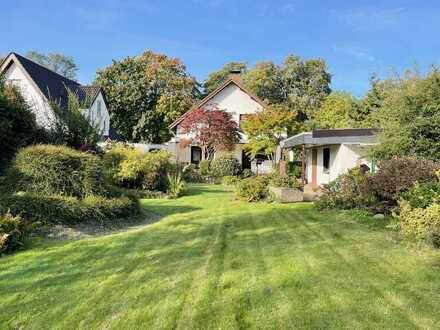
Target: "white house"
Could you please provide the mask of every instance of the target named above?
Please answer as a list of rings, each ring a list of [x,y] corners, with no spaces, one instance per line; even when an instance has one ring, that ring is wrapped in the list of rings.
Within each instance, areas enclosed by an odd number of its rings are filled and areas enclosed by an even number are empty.
[[[168,150],[175,154],[178,161],[185,163],[191,163],[198,164],[202,157],[202,152],[200,147],[195,144],[184,148],[180,147],[180,142],[188,136],[182,133],[179,125],[188,114],[195,109],[201,108],[208,109],[217,108],[231,114],[233,119],[239,124],[248,116],[255,114],[265,108],[266,104],[255,95],[243,86],[241,82],[238,74],[231,74],[229,78],[224,82],[215,90],[195,105],[192,109],[170,125],[170,129],[174,132],[175,136],[168,144]],[[251,162],[243,150],[243,146],[247,140],[246,135],[242,134],[240,141],[235,148],[234,153],[244,168],[251,168]]]
[[[321,129],[295,135],[281,142],[281,148],[289,150],[297,147],[301,150],[302,157],[303,179],[309,186],[315,188],[328,183],[334,180],[341,174],[345,173],[350,169],[357,166],[361,166],[374,172],[376,166],[374,161],[368,157],[368,152],[369,148],[377,143],[377,129]]]
[[[17,86],[24,98],[27,102],[36,116],[37,123],[42,127],[49,128],[54,119],[54,114],[50,104],[51,100],[57,102],[61,107],[61,109],[65,109],[68,101],[68,93],[67,89],[76,94],[81,102],[87,103],[87,108],[83,109],[82,112],[92,125],[98,129],[103,136],[109,136],[110,122],[109,109],[103,89],[98,86],[87,86],[81,85],[75,81],[62,76],[20,55],[16,53],[10,53],[0,64],[0,74],[3,75],[6,82]]]

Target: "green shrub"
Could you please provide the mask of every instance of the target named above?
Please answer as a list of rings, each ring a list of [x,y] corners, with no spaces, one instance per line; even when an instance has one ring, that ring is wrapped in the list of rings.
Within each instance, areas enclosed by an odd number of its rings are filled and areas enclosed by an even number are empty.
[[[296,177],[288,176],[275,175],[271,175],[269,181],[270,179],[270,185],[274,187],[290,188],[294,188],[298,189],[302,188],[302,184],[298,181]]]
[[[210,164],[209,160],[201,160],[199,164],[200,174],[203,176],[208,176],[209,174],[210,168]]]
[[[109,146],[107,151],[103,155],[102,159],[106,177],[114,184],[118,184],[117,176],[119,169],[120,164],[123,160],[127,159],[130,153],[134,153],[139,154],[139,151],[133,148],[131,148],[122,143],[116,143]]]
[[[103,176],[103,169],[99,158],[94,155],[77,151],[68,147],[48,145],[37,145],[24,148],[19,151],[14,159],[12,168],[9,172],[8,176],[12,176],[12,181],[17,181],[16,190],[18,190],[46,195],[58,194],[68,196],[74,196],[82,198],[89,195],[101,195],[105,194],[105,182]]]
[[[38,128],[37,127],[35,116],[29,108],[17,89],[11,85],[5,85],[1,76],[0,79],[0,169],[5,168],[9,163],[18,149],[32,143],[36,140]]]
[[[168,180],[168,193],[171,198],[177,198],[183,196],[186,191],[186,187],[185,183],[182,179],[180,174],[179,173],[176,173],[172,174],[168,174],[167,178]]]
[[[374,205],[379,206],[373,196],[370,192],[366,183],[366,176],[362,174],[359,168],[352,168],[348,173],[340,175],[337,179],[328,184],[322,186],[322,194],[315,203],[315,206],[319,209],[330,209],[334,208],[347,209],[357,208],[368,209]]]
[[[302,168],[301,170],[301,165],[299,165],[295,162],[288,162],[286,165],[286,173],[290,176],[296,177],[297,178],[301,178]]]
[[[46,223],[77,223],[89,220],[95,220],[102,221],[110,219],[128,217],[139,213],[139,206],[137,201],[124,197],[107,199],[101,196],[88,196],[84,199],[78,199],[77,197],[57,195],[45,195],[30,193],[20,193],[15,195],[2,196],[0,199],[0,212],[4,212],[8,210],[15,215],[20,215],[28,221]]]
[[[19,248],[23,245],[25,239],[29,228],[25,221],[24,222],[20,215],[14,216],[9,212],[8,212],[3,215],[0,215],[0,254],[11,252]]]
[[[224,185],[229,186],[235,186],[240,182],[240,178],[237,176],[224,176],[222,179],[221,183]]]
[[[436,203],[440,205],[440,183],[437,181],[431,181],[433,182],[428,182],[420,184],[418,183],[411,189],[407,192],[401,194],[402,199],[406,200],[412,208],[426,208],[432,204]]]
[[[256,176],[241,180],[236,187],[236,194],[238,198],[245,200],[248,202],[254,202],[259,201],[267,197],[268,193],[267,178],[260,176]]]
[[[204,180],[200,172],[196,167],[194,164],[186,164],[182,170],[182,178],[187,182],[193,182],[197,183],[204,182]]]
[[[211,175],[215,177],[234,176],[239,174],[241,170],[241,166],[238,160],[234,155],[228,154],[222,154],[217,157],[211,162],[210,167],[210,171]]]
[[[440,247],[440,204],[435,203],[425,208],[413,208],[405,201],[400,204],[399,224],[402,232],[405,236],[427,241],[437,247]]]
[[[121,146],[117,146],[109,151],[103,156],[105,169],[108,178],[110,178],[111,182],[121,187],[133,189],[158,190],[167,191],[167,173],[170,167],[170,159],[171,155],[166,151],[155,151],[147,153],[142,153],[136,149]]]

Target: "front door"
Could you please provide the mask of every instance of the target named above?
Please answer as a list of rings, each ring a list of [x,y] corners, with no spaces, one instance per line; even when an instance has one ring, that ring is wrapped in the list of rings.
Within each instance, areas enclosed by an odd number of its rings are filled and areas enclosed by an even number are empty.
[[[312,151],[312,187],[316,187],[318,186],[317,181],[317,148],[313,148]]]

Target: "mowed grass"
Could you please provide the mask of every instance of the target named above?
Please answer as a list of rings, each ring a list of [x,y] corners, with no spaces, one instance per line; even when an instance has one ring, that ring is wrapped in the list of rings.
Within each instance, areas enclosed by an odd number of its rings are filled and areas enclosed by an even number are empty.
[[[46,241],[35,243],[28,250],[0,259],[0,328],[62,329],[77,328],[106,329],[173,329],[316,328],[390,329],[419,328],[431,329],[440,327],[440,254],[433,249],[411,247],[395,241],[391,232],[380,226],[339,213],[318,213],[308,204],[285,205],[263,204],[248,204],[232,200],[232,193],[222,186],[197,185],[192,187],[190,195],[177,200],[143,200],[146,210],[163,216],[160,222],[139,229],[97,238],[61,242]]]

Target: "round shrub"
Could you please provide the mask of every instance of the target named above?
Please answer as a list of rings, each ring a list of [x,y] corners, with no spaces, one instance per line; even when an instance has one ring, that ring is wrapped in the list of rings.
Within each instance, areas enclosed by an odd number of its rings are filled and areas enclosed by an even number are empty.
[[[198,171],[194,164],[188,164],[183,167],[182,172],[182,179],[187,182],[190,182],[199,183],[204,181],[202,176],[199,169]]]
[[[97,156],[90,154],[81,152],[64,146],[42,145],[37,145],[24,148],[19,151],[14,160],[12,169],[9,174],[13,176],[17,179],[18,183],[16,188],[19,190],[47,195],[57,194],[68,196],[74,196],[82,198],[88,195],[101,195],[105,193],[105,184],[103,176],[103,170],[100,160]]]
[[[433,182],[428,182],[420,184],[417,183],[414,187],[407,192],[401,194],[402,199],[408,202],[412,208],[426,208],[432,204],[436,203],[440,204],[440,183],[436,181],[431,181]]]
[[[241,166],[237,158],[233,157],[235,155],[225,154],[224,155],[220,155],[213,160],[210,165],[210,172],[214,177],[233,176],[238,175],[241,170]]]
[[[170,161],[171,156],[169,152],[165,151],[155,151],[143,153],[136,149],[120,145],[113,148],[103,156],[103,161],[107,178],[114,184],[121,187],[133,189],[142,189],[154,191],[155,190],[166,191],[168,187],[167,178],[167,174],[171,166]]]
[[[239,182],[236,187],[236,194],[238,198],[245,200],[248,202],[254,202],[262,200],[268,196],[268,190],[267,179],[261,176],[257,176],[244,179]]]
[[[300,182],[296,177],[290,176],[283,176],[275,174],[270,176],[269,182],[271,186],[275,187],[290,188],[294,188],[298,189],[302,188],[302,184]]]

